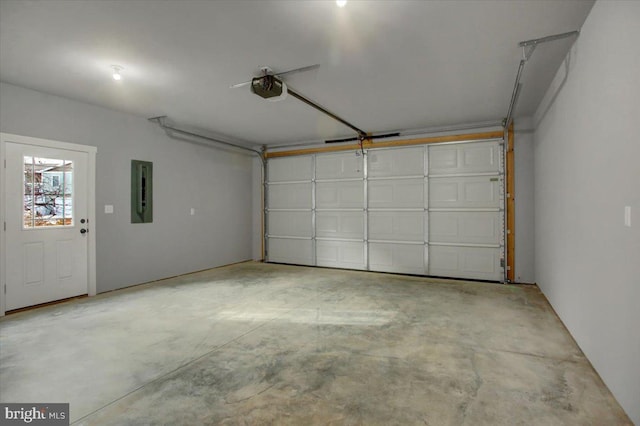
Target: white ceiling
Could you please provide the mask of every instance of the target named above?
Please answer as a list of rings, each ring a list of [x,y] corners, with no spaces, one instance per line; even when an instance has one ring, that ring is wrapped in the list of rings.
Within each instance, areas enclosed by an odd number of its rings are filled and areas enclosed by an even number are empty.
[[[412,1],[349,1],[345,8],[338,8],[334,1],[210,1],[172,0],[26,1],[0,0],[0,80],[146,117],[166,115],[176,124],[229,136],[230,140],[261,144],[281,144],[354,136],[354,132],[291,97],[279,102],[268,102],[250,93],[249,87],[230,89],[229,85],[251,79],[265,65],[277,72],[317,63],[319,69],[290,76],[285,80],[291,87],[367,132],[421,129],[465,123],[499,121],[506,115],[521,54],[519,41],[580,29],[594,2],[582,0]],[[573,40],[563,40],[539,46],[526,68],[516,116],[531,116]],[[112,63],[123,66],[123,81],[117,82],[110,77]]]

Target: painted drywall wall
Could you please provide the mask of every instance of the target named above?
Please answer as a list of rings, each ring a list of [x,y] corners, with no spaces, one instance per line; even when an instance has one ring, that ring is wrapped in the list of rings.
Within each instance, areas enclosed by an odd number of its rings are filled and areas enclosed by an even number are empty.
[[[534,136],[535,252],[535,276],[538,284],[583,351],[635,424],[640,424],[640,263],[640,78],[640,56],[637,43],[640,38],[640,1],[597,1],[586,21],[578,38],[535,115],[536,129]],[[631,227],[624,227],[624,206],[632,206]]]
[[[514,148],[515,210],[515,283],[535,283],[534,262],[534,186],[533,127],[531,118],[523,118],[515,121]]]
[[[251,259],[252,229],[252,158],[246,155],[171,139],[156,125],[139,117],[0,82],[0,128],[2,132],[97,146],[96,222],[97,290],[101,292],[217,266]],[[154,165],[154,217],[152,224],[130,224],[130,163],[132,159],[152,161]],[[114,206],[114,214],[104,214],[106,204]],[[190,214],[190,208],[195,208],[195,216]]]

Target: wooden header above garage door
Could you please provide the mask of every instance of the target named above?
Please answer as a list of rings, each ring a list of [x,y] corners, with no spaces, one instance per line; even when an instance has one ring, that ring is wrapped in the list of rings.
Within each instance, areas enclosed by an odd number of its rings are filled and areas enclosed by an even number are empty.
[[[386,141],[372,143],[370,139],[363,142],[362,148],[366,149],[392,147],[449,142],[456,142],[503,138],[505,132],[501,131],[490,131],[492,132],[473,133],[456,135],[440,136],[412,139]],[[354,144],[326,146],[311,148],[272,152],[265,153],[266,158],[272,158],[292,156],[342,151],[357,150],[361,148],[360,144]]]

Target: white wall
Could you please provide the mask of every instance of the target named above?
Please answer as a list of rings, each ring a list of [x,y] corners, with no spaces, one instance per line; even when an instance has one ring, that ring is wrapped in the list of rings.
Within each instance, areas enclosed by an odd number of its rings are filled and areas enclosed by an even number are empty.
[[[535,117],[537,125],[534,144],[535,192],[535,277],[538,284],[597,371],[634,422],[640,425],[640,270],[640,77],[640,57],[638,46],[640,39],[640,1],[597,1],[568,57],[568,64],[560,69]],[[632,228],[625,227],[623,221],[624,205],[633,207]]]
[[[169,139],[158,126],[139,117],[7,84],[0,83],[0,128],[2,132],[95,146],[98,150],[97,157],[96,217],[97,289],[102,292],[167,277],[250,259],[252,255],[252,160],[250,156]],[[132,158],[154,162],[154,216],[152,224],[130,224],[130,162]],[[104,214],[104,204],[114,204],[115,214]],[[195,216],[189,215],[192,207],[196,209]]]

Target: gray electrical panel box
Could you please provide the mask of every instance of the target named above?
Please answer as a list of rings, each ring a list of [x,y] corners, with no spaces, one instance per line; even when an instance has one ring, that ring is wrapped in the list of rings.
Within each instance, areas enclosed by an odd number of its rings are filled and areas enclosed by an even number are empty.
[[[151,223],[153,220],[153,163],[151,162],[136,160],[131,160],[131,223]]]

